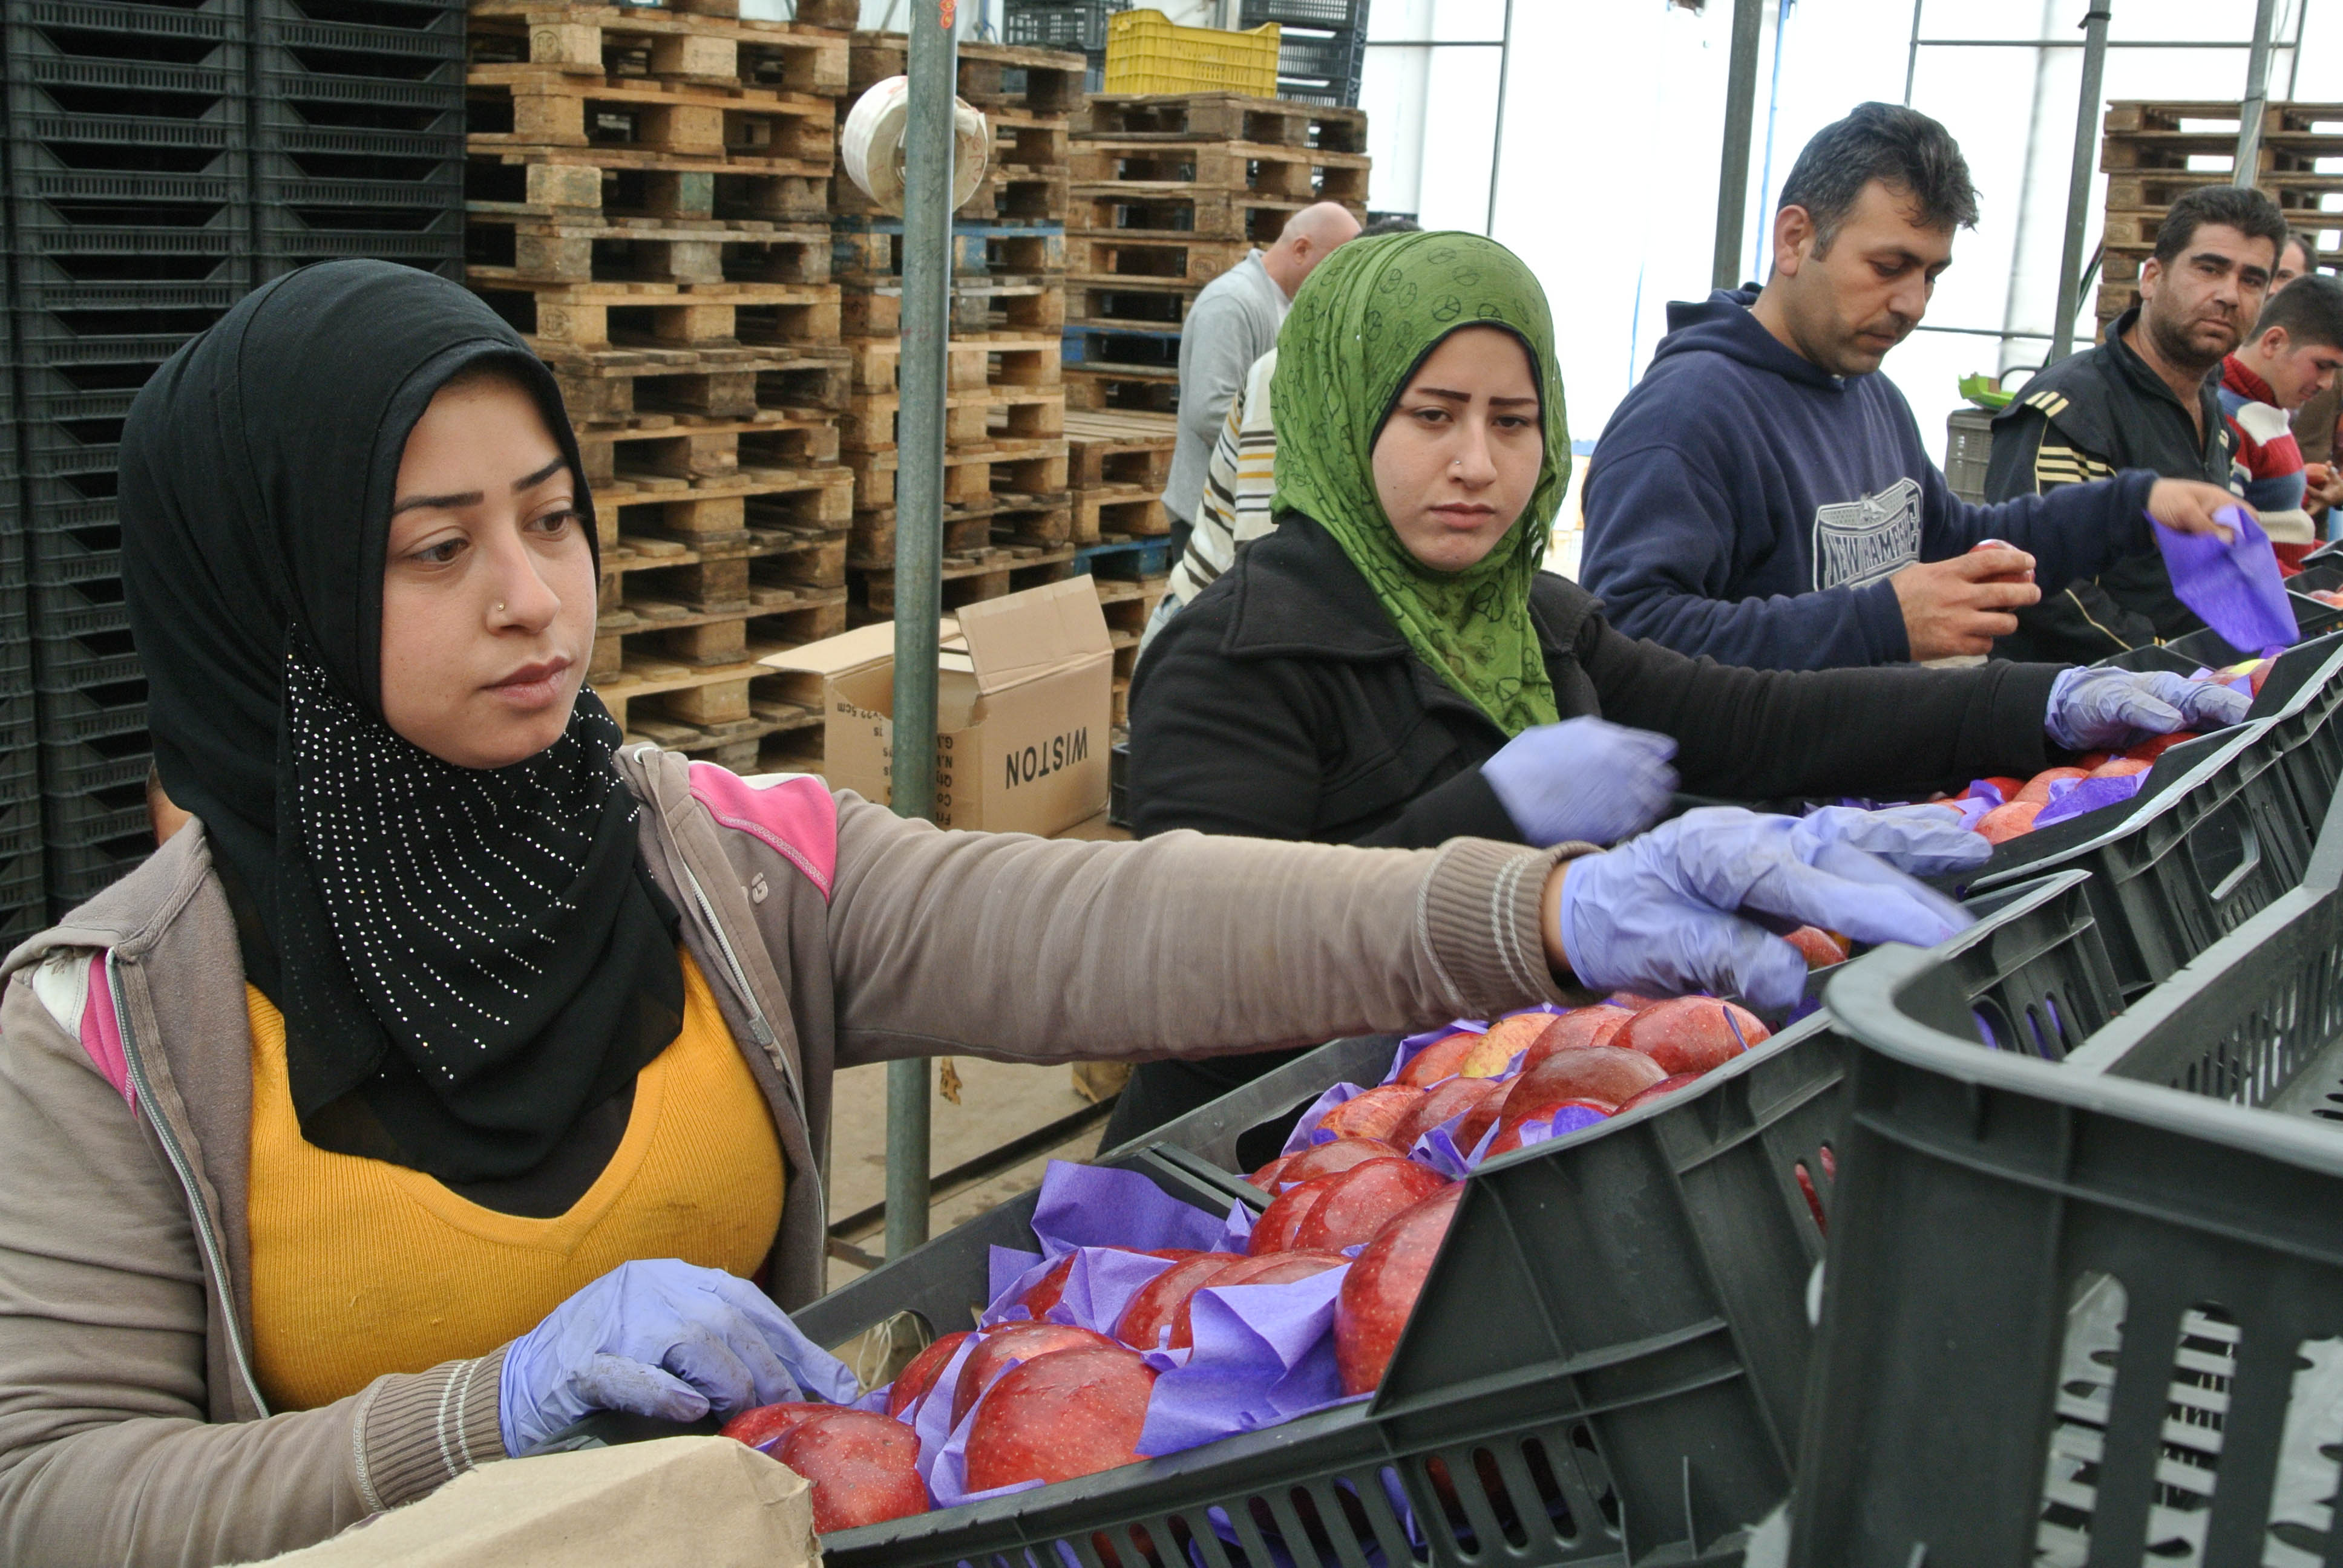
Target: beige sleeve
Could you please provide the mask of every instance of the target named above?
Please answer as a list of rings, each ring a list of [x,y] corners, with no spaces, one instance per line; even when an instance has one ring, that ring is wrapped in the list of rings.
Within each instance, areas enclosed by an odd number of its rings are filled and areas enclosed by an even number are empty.
[[[474,1461],[503,1456],[495,1408],[501,1354],[381,1380],[331,1406],[243,1423],[209,1423],[205,1373],[208,1290],[186,1201],[152,1132],[18,976],[0,1006],[0,1563],[204,1565],[258,1559],[320,1540],[370,1512],[421,1497]]]
[[[930,1053],[966,1053],[1012,1060],[1201,1056],[1404,1029],[1566,998],[1545,960],[1538,908],[1549,869],[1586,846],[1537,851],[1466,838],[1433,850],[1365,849],[1176,833],[1124,844],[940,831],[841,793],[838,867],[830,920],[840,1064]]]

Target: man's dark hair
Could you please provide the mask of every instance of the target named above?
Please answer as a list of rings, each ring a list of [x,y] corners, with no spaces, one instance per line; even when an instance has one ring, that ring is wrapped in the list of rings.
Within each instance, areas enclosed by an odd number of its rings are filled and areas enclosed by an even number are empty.
[[[2256,339],[2274,327],[2284,327],[2293,347],[2311,345],[2343,350],[2343,282],[2322,274],[2306,274],[2268,299],[2250,336]]]
[[[1915,204],[1920,224],[1932,228],[1974,227],[1978,216],[1977,196],[1957,143],[1939,122],[1915,110],[1871,101],[1858,106],[1849,116],[1817,133],[1801,151],[1782,188],[1777,207],[1800,206],[1807,212],[1816,232],[1816,254],[1825,253],[1867,184],[1878,179]]]
[[[2304,264],[2300,274],[2307,276],[2318,270],[2318,247],[2315,234],[2299,228],[2289,228],[2287,241],[2279,246],[2278,259],[2283,262],[2285,249],[2289,246],[2299,248],[2303,255]]]
[[[2280,209],[2269,196],[2256,189],[2212,184],[2187,190],[2172,203],[2157,231],[2153,255],[2167,268],[2191,243],[2198,227],[2209,225],[2231,226],[2250,238],[2266,238],[2273,245],[2273,266],[2291,235]]]
[[[1362,229],[1358,237],[1363,238],[1393,234],[1423,232],[1421,224],[1413,218],[1403,215],[1388,215],[1375,219]]]

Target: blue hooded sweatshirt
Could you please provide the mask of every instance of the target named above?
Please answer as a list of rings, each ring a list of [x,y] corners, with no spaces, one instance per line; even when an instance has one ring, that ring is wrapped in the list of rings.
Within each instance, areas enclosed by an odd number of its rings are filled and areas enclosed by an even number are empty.
[[[1988,539],[2002,539],[2035,555],[2037,585],[2047,594],[2154,545],[2143,508],[2157,476],[2142,469],[1987,507],[1961,502],[1927,456],[1906,398],[1885,375],[1835,377],[1780,343],[1751,313],[1755,287],[1669,305],[1670,327],[1645,375],[1613,415],[1590,461],[1583,495],[1585,535],[1581,578],[1619,629],[1688,654],[1759,668],[1808,669],[1906,661],[1911,650],[1890,574],[1911,561],[1949,559]]]

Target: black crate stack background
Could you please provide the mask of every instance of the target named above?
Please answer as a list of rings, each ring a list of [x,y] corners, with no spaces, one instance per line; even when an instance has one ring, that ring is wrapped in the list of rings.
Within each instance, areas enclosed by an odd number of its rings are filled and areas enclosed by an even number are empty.
[[[143,790],[150,759],[144,680],[123,607],[116,475],[122,422],[136,392],[165,359],[256,285],[316,260],[370,256],[461,277],[464,16],[459,0],[6,0],[5,35],[6,249],[5,373],[0,386],[0,941],[89,897],[137,863],[152,847]]]
[[[1365,61],[1370,0],[1242,0],[1240,26],[1248,29],[1273,22],[1281,25],[1278,96],[1334,106],[1357,106]]]

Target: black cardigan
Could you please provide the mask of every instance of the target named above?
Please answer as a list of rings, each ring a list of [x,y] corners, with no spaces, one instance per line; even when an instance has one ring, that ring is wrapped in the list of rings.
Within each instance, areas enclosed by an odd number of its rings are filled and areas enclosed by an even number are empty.
[[[1282,839],[1427,848],[1464,834],[1519,842],[1519,832],[1478,769],[1508,737],[1412,651],[1333,538],[1307,517],[1287,513],[1277,531],[1245,547],[1232,568],[1167,624],[1139,665],[1131,691],[1130,797],[1139,837],[1181,828]],[[1612,629],[1594,596],[1557,575],[1540,574],[1531,601],[1561,718],[1592,715],[1674,737],[1683,789],[1694,795],[1752,802],[1844,795],[1908,798],[1990,774],[2032,775],[2052,760],[2043,721],[2056,666],[1997,663],[1952,671],[1894,666],[1809,672],[1759,671],[1692,658]]]

